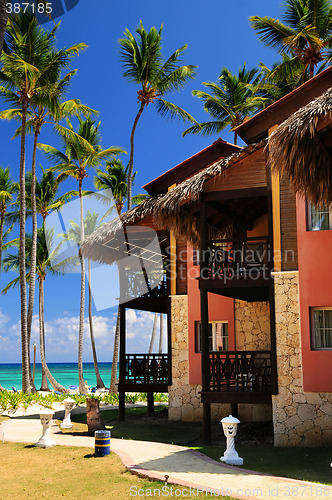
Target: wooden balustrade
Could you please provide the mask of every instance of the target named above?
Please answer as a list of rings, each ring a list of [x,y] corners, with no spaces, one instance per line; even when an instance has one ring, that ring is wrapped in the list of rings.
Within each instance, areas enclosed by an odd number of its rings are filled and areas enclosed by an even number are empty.
[[[168,354],[126,354],[125,359],[125,383],[138,384],[147,384],[156,385],[169,383],[169,358]]]
[[[271,249],[269,248],[268,237],[256,237],[245,240],[233,240],[229,239],[213,240],[207,242],[207,249],[203,251],[204,265],[203,278],[219,278],[230,279],[234,277],[250,278],[254,279],[264,275],[269,276],[269,272],[271,259]]]
[[[217,391],[266,392],[271,392],[272,383],[271,378],[271,351],[219,351],[210,353],[210,391]]]

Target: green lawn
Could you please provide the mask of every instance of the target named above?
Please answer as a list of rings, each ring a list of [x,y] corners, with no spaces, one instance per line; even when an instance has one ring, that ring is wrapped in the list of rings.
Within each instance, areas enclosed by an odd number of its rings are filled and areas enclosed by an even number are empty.
[[[264,434],[268,443],[271,432],[270,424],[257,425],[243,424],[239,432],[239,440],[244,444],[238,444],[237,449],[240,455],[244,460],[244,468],[279,476],[328,484],[332,484],[332,469],[329,465],[332,461],[332,448],[276,448],[272,445],[258,442],[252,438]],[[210,447],[203,447],[201,440],[202,436],[201,423],[174,422],[166,420],[166,409],[162,407],[156,407],[156,414],[152,417],[147,416],[145,408],[138,408],[126,409],[126,419],[123,423],[117,421],[117,410],[106,411],[102,413],[106,427],[111,430],[112,437],[119,438],[161,442],[192,447],[206,454],[212,458],[219,460],[225,449],[225,439],[219,424],[213,425],[212,434],[215,438],[215,445]],[[79,422],[81,426],[74,428],[75,432],[86,432],[86,414],[74,416],[73,421]]]
[[[42,499],[51,500],[67,498],[71,500],[80,500],[84,499],[99,500],[111,499],[118,500],[128,500],[133,498],[164,497],[159,493],[164,484],[160,482],[151,482],[145,479],[141,479],[127,471],[118,457],[114,454],[101,458],[94,458],[92,449],[86,448],[57,447],[46,449],[42,449],[29,445],[14,443],[0,443],[1,464],[0,487],[0,500]],[[173,486],[173,490],[180,488],[184,494],[175,496],[177,498],[188,498],[188,488]],[[235,500],[228,497],[223,497],[224,500]],[[199,498],[206,498],[205,494],[201,494]],[[170,493],[171,484],[168,491]]]
[[[236,448],[239,454],[244,460],[243,468],[262,472],[277,476],[288,477],[302,480],[332,485],[332,469],[330,465],[332,461],[332,448],[276,448],[272,446],[243,446],[239,445]],[[217,461],[223,455],[225,447],[194,447]]]

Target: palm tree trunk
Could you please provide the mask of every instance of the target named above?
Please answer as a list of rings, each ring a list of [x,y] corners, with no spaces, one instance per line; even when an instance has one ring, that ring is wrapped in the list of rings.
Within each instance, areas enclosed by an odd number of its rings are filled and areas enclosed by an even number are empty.
[[[315,66],[314,62],[311,61],[309,67],[309,79],[313,78],[314,74],[314,70]]]
[[[35,190],[36,186],[36,155],[39,132],[39,128],[37,124],[34,136],[31,177],[31,203],[32,225],[31,263],[30,268],[29,294],[27,320],[28,340],[29,345],[30,347],[31,336],[32,322],[34,303],[36,275],[36,263],[37,241],[37,221],[36,198],[36,194]],[[43,390],[49,390],[46,377],[43,369],[42,372],[42,387],[46,388]],[[31,371],[31,364],[29,358],[30,376],[30,380],[32,380]]]
[[[157,327],[158,317],[158,313],[155,313],[154,318],[153,328],[150,343],[149,349],[149,353],[150,355],[153,351],[153,346],[155,339]]]
[[[159,354],[163,353],[162,352],[163,344],[163,315],[164,314],[160,313],[160,331],[159,348]]]
[[[109,393],[113,393],[117,392],[116,386],[117,378],[117,374],[118,358],[119,354],[120,334],[120,308],[118,308],[117,320],[116,324],[114,340],[113,357],[112,363],[111,378]]]
[[[40,344],[40,355],[43,368],[48,378],[54,389],[58,391],[63,393],[67,392],[66,388],[64,387],[55,380],[48,368],[45,357],[45,350],[44,337],[45,339],[44,330],[44,283],[45,277],[43,276],[38,277],[39,283],[39,322]]]
[[[8,0],[0,0],[0,55],[1,55],[6,28],[8,18],[7,5],[9,3]]]
[[[234,145],[237,145],[237,134],[238,133],[234,132]]]
[[[83,370],[83,345],[84,323],[85,292],[85,263],[84,258],[80,255],[81,267],[81,286],[80,307],[79,328],[78,351],[78,366],[79,386],[79,390],[81,394],[86,394],[86,388],[84,383]],[[79,189],[80,211],[80,219],[81,241],[81,245],[84,240],[84,215],[83,206],[82,183],[82,179],[79,179]]]
[[[27,322],[27,309],[26,286],[25,244],[25,217],[26,205],[25,182],[25,154],[26,132],[26,123],[28,100],[25,96],[22,100],[22,117],[21,140],[20,165],[20,231],[19,254],[20,289],[21,315],[21,337],[22,359],[22,391],[25,392],[30,391],[30,376],[29,353]]]
[[[140,117],[144,109],[145,105],[142,101],[139,111],[136,116],[134,122],[131,133],[130,142],[130,157],[128,171],[128,182],[127,180],[128,189],[127,196],[128,196],[127,200],[128,204],[128,210],[131,209],[132,203],[132,177],[133,173],[134,151],[134,136],[137,124]]]
[[[100,389],[105,389],[105,386],[102,380],[99,372],[97,356],[95,344],[95,341],[93,327],[92,306],[92,302],[91,279],[91,261],[92,260],[88,259],[88,280],[89,302],[89,318],[90,334],[92,351],[93,355],[95,374],[96,374],[97,388]]]
[[[37,221],[36,198],[35,192],[36,178],[36,155],[39,131],[36,127],[34,138],[31,178],[31,201],[32,223],[32,234],[31,257],[30,277],[29,284],[29,294],[27,318],[28,342],[30,347],[31,337],[32,322],[34,303],[36,275],[36,260],[37,238]],[[44,369],[42,368],[42,390],[49,391],[46,375]],[[30,350],[29,353],[30,382],[32,381],[30,357]],[[31,389],[35,392],[35,386]]]
[[[49,392],[50,390],[48,384],[46,370],[45,371],[43,364],[42,367],[42,380],[40,390]],[[45,342],[45,338],[44,323],[43,325],[43,350],[45,361],[46,359],[46,353]]]
[[[0,274],[1,276],[2,258],[2,244],[3,236],[4,218],[4,214],[5,213],[1,212],[0,221]]]

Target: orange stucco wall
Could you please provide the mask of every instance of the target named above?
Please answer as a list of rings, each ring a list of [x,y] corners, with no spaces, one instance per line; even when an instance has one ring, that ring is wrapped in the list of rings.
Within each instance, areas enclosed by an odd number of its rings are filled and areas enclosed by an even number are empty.
[[[199,266],[193,266],[193,253],[192,249],[188,244],[188,330],[189,328],[188,336],[189,340],[188,344],[189,356],[189,384],[201,384],[201,357],[200,353],[195,353],[195,322],[200,320],[200,294],[198,286],[198,280],[195,278],[199,276]],[[229,350],[235,350],[234,319],[234,303],[233,299],[214,294],[208,294],[209,306],[209,321],[228,321],[229,346]]]
[[[312,350],[310,338],[310,320],[309,307],[332,307],[332,260],[331,256],[332,242],[332,230],[320,231],[307,231],[306,214],[306,204],[303,199],[297,198],[297,216],[299,275],[300,313],[302,348],[303,378],[303,390],[310,392],[332,392],[332,378],[331,374],[332,358],[332,350]]]

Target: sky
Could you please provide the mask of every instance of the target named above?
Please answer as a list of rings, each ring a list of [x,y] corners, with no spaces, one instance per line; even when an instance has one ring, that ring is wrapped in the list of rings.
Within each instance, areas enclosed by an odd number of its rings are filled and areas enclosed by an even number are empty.
[[[279,19],[283,11],[280,0],[211,0],[201,1],[169,0],[165,2],[144,2],[140,0],[126,0],[119,2],[112,0],[79,0],[77,5],[58,19],[61,23],[57,37],[57,48],[69,47],[82,41],[89,46],[75,59],[71,67],[78,69],[66,98],[77,98],[98,112],[103,147],[118,146],[129,152],[130,131],[138,109],[136,85],[123,79],[118,42],[127,27],[133,33],[141,20],[148,31],[152,25],[158,28],[163,24],[163,54],[167,57],[182,45],[189,45],[183,56],[183,63],[198,66],[195,80],[189,83],[181,92],[167,96],[169,100],[184,108],[199,121],[205,121],[209,116],[203,111],[201,101],[191,95],[193,89],[203,89],[202,82],[216,81],[223,66],[235,73],[246,63],[247,68],[257,67],[260,60],[270,67],[278,58],[275,52],[260,43],[249,22],[250,15],[268,16]],[[181,122],[161,118],[151,104],[144,111],[136,129],[134,168],[137,172],[133,194],[144,192],[141,186],[211,144],[218,136],[189,135],[182,139],[182,133],[186,126]],[[80,280],[79,275],[72,274],[61,277],[47,277],[45,283],[45,318],[46,350],[49,362],[76,362],[77,350]],[[21,361],[20,332],[20,310],[19,289],[14,289],[5,296],[0,295],[0,363],[14,363]],[[97,310],[94,304],[93,310],[98,357],[100,361],[112,361],[114,329],[116,318],[116,307]],[[127,319],[128,324],[127,351],[147,352],[153,325],[153,313],[129,311]],[[19,179],[19,139],[11,140],[16,128],[14,122],[0,121],[0,163],[3,167],[10,166],[13,177]],[[39,141],[59,148],[58,140],[49,125],[45,125]],[[83,357],[84,361],[93,361],[88,335],[88,325],[86,320]],[[38,300],[36,300],[32,340],[38,343]],[[41,151],[37,153],[37,170],[51,166]],[[15,276],[12,272],[0,276],[1,290]],[[27,171],[31,163],[32,139],[27,140]],[[228,142],[233,142],[233,134],[226,129],[220,136]],[[77,181],[69,180],[65,184],[64,190],[77,189]],[[108,295],[111,285],[106,279],[99,291]],[[93,171],[85,181],[85,189],[92,189]],[[121,155],[125,165],[128,161],[128,155]],[[53,27],[50,21],[44,25],[45,29]],[[6,104],[0,101],[0,109],[6,109]]]

